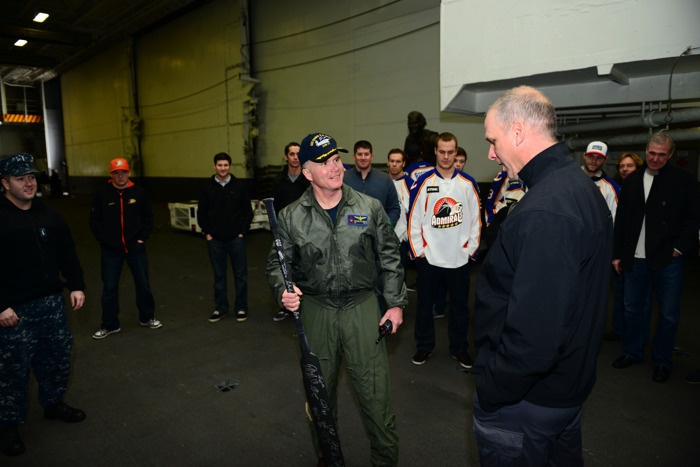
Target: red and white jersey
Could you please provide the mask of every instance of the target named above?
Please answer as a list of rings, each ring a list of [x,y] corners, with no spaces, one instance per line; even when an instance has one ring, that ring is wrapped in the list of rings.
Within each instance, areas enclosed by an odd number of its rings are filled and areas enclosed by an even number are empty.
[[[618,198],[620,190],[620,186],[613,180],[607,177],[604,172],[600,171],[595,176],[591,176],[592,181],[596,184],[605,200],[608,207],[612,215],[613,221],[615,221],[616,213],[618,202]],[[585,169],[582,165],[582,168],[585,173]]]
[[[595,181],[595,182],[604,198],[612,215],[613,221],[614,223],[618,202],[618,193],[619,189],[616,188],[615,182],[605,177]]]
[[[411,190],[411,200],[408,221],[409,244],[414,258],[424,255],[429,263],[434,266],[453,269],[460,267],[476,256],[479,248],[481,228],[481,218],[478,185],[472,177],[455,169],[451,178],[445,179],[434,169],[422,176],[415,182]]]
[[[401,213],[394,229],[397,236],[400,242],[408,241],[407,228],[407,217],[410,199],[410,187],[413,182],[406,174],[404,176],[394,181],[394,182],[401,207]]]

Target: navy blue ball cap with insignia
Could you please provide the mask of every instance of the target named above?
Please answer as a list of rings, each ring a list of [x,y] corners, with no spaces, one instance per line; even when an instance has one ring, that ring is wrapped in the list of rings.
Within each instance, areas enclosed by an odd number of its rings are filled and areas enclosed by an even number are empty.
[[[338,146],[335,140],[329,135],[321,133],[313,133],[308,135],[302,140],[298,156],[301,166],[308,161],[319,163],[323,162],[339,152],[347,153],[348,150]]]
[[[33,163],[34,159],[32,155],[24,153],[19,153],[0,160],[0,174],[12,176],[20,176],[32,173],[39,173],[40,171],[34,168]]]

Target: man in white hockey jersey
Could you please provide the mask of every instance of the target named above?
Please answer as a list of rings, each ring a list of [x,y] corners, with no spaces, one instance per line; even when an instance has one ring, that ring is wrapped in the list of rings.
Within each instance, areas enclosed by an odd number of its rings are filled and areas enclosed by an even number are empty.
[[[467,337],[469,318],[468,300],[469,294],[469,261],[475,257],[479,249],[481,221],[478,185],[472,177],[453,168],[458,144],[455,136],[448,132],[439,134],[435,150],[436,167],[418,178],[412,187],[408,224],[409,243],[412,255],[416,258],[418,303],[414,332],[417,350],[412,360],[414,364],[421,365],[430,357],[435,346],[435,331],[432,313],[433,295],[439,284],[444,283],[447,289],[450,303],[448,325],[449,347],[450,354],[463,368],[470,369],[473,362],[469,355]]]
[[[409,263],[408,252],[407,216],[410,198],[410,188],[413,182],[404,170],[406,157],[404,151],[399,148],[391,148],[387,156],[387,164],[388,172],[394,183],[401,208],[401,214],[394,227],[394,230],[400,242],[400,249],[401,263],[404,268],[404,282],[406,277],[406,272]]]
[[[598,187],[608,206],[614,221],[617,209],[618,199],[620,188],[618,184],[607,176],[602,167],[607,157],[608,147],[604,142],[598,141],[593,141],[587,146],[587,150],[584,154],[584,162],[582,166],[583,171]]]

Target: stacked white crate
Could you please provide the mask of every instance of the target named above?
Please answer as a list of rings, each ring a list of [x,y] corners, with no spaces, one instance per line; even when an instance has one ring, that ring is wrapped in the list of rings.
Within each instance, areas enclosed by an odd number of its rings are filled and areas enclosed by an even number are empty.
[[[198,206],[197,201],[190,201],[185,203],[168,203],[170,215],[170,223],[173,228],[201,233],[201,229],[197,222],[197,212]],[[264,203],[260,200],[251,200],[251,205],[254,215],[250,227],[251,230],[260,229],[270,230],[269,221]]]

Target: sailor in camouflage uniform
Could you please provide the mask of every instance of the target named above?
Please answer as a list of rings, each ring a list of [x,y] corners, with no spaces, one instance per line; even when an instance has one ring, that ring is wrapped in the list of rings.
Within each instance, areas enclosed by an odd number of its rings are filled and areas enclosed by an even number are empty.
[[[85,417],[85,412],[66,405],[63,400],[70,372],[70,358],[72,338],[67,322],[65,301],[62,293],[64,286],[69,289],[71,305],[74,310],[81,308],[85,301],[83,275],[69,228],[57,212],[41,202],[34,199],[37,191],[36,170],[33,166],[33,157],[28,154],[16,154],[0,161],[0,179],[4,193],[0,198],[0,314],[0,448],[5,455],[13,456],[23,453],[25,449],[17,428],[18,424],[26,422],[28,403],[28,389],[30,370],[34,372],[38,384],[39,402],[44,408],[44,418],[80,423]]]

